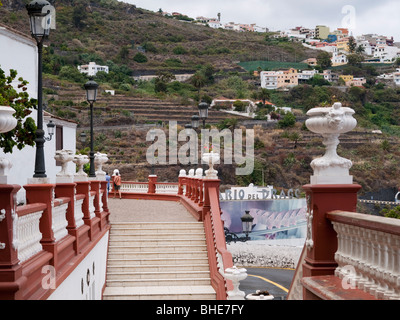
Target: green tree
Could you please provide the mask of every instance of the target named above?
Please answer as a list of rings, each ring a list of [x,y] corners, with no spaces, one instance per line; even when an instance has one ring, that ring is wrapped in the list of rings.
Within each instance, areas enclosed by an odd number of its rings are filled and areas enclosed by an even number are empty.
[[[139,53],[136,54],[133,58],[134,61],[140,63],[146,63],[148,61],[147,57],[143,54],[139,52]]]
[[[356,40],[355,40],[353,36],[350,36],[349,39],[348,44],[348,48],[350,53],[355,53],[357,46]]]
[[[356,52],[358,54],[363,54],[365,52],[365,48],[361,45],[359,45],[358,47],[357,45]]]
[[[200,97],[200,91],[202,87],[206,84],[206,80],[205,76],[201,73],[200,72],[196,72],[190,79],[191,84],[198,90],[198,94]]]
[[[77,29],[81,30],[86,26],[86,22],[85,21],[87,18],[86,8],[85,5],[81,4],[78,4],[80,5],[74,7],[72,16],[72,20],[74,25]]]
[[[392,209],[388,209],[386,208],[381,211],[381,215],[382,215],[388,218],[393,218],[400,219],[400,206],[398,206]]]
[[[70,66],[64,66],[60,69],[59,76],[62,79],[68,80],[73,82],[82,83],[87,79],[85,75],[79,72],[79,71],[76,67]]]
[[[362,65],[363,60],[364,62],[364,58],[363,56],[359,54],[353,53],[354,54],[349,54],[347,57],[348,61],[348,65],[360,68]]]
[[[17,71],[10,69],[10,76],[6,76],[4,71],[0,68],[0,105],[4,105],[12,107],[15,111],[14,116],[17,120],[17,126],[12,130],[5,133],[0,133],[0,148],[3,148],[4,153],[12,153],[15,146],[20,150],[26,145],[33,146],[35,145],[36,127],[35,121],[30,116],[32,109],[36,108],[37,100],[29,97],[28,93],[26,91],[28,82],[21,77],[16,80],[17,75]],[[18,81],[17,87],[18,91],[12,86]]]
[[[160,72],[159,71],[158,76],[155,80],[155,92],[167,92],[167,85],[171,80],[175,79],[175,77],[172,73],[168,72]]]
[[[324,51],[322,51],[318,53],[317,58],[317,62],[320,67],[321,65],[321,68],[326,69],[332,66],[332,63],[331,58],[329,53]]]
[[[261,88],[259,92],[257,94],[258,99],[262,100],[264,105],[265,105],[267,99],[270,99],[270,92],[269,90],[265,88]]]
[[[296,119],[292,112],[288,112],[284,115],[283,119],[278,121],[278,127],[281,128],[285,128],[292,127],[295,125],[296,121]]]

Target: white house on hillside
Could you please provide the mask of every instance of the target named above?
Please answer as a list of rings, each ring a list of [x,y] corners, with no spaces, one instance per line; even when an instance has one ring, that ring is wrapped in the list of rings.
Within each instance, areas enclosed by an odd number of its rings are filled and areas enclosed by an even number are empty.
[[[391,62],[400,57],[400,48],[394,46],[380,45],[381,46],[376,46],[374,53],[374,58],[376,58],[380,59],[380,62]]]
[[[400,69],[397,69],[397,72],[394,73],[394,81],[397,86],[400,86]]]
[[[102,71],[108,73],[109,73],[109,67],[107,66],[102,66],[98,65],[94,62],[89,62],[89,64],[88,65],[84,65],[78,66],[78,70],[82,73],[84,73],[88,75],[89,76],[95,76],[97,73],[98,72]]]
[[[38,54],[36,42],[30,36],[11,29],[4,25],[0,25],[0,42],[2,48],[7,48],[7,50],[0,50],[0,66],[8,76],[10,68],[18,71],[18,77],[21,77],[28,81],[27,91],[32,98],[37,98],[38,58]],[[63,149],[67,149],[72,150],[75,154],[76,148],[76,123],[55,117],[45,112],[44,115],[44,128],[47,138],[47,124],[50,119],[56,124],[55,133],[51,141],[46,141],[44,146],[46,173],[51,183],[55,183],[55,175],[61,170],[61,166],[57,166],[54,158],[56,150]],[[12,167],[7,174],[7,184],[17,184],[22,186],[28,183],[28,179],[33,177],[34,171],[36,148],[28,146],[21,150],[14,148],[13,152],[6,154],[0,149],[0,158],[5,158],[11,161]],[[23,202],[25,195],[22,187],[17,196],[19,202]],[[37,113],[34,109],[30,116],[37,122]],[[76,169],[71,167],[70,171]]]

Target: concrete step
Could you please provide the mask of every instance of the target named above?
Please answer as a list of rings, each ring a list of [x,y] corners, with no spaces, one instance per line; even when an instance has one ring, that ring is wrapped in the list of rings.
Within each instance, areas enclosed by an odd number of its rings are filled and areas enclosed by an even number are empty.
[[[185,228],[190,228],[195,227],[195,229],[199,229],[204,230],[203,223],[201,222],[133,222],[120,222],[118,223],[112,223],[111,231],[119,229],[131,229],[135,230],[139,229],[158,230],[161,232],[166,229],[165,228],[177,230],[182,230],[183,233]]]
[[[177,271],[174,270],[170,271],[150,271],[128,272],[121,272],[107,271],[107,280],[123,280],[127,279],[132,280],[153,280],[162,279],[174,281],[177,279],[182,279],[209,278],[210,274],[209,271]]]
[[[141,287],[106,287],[103,296],[103,300],[216,300],[216,295],[214,289],[209,285],[203,285],[199,286],[164,286],[154,287],[156,286],[148,287],[149,286]]]
[[[177,278],[172,278],[174,279],[169,278],[161,279],[163,278],[155,279],[132,279],[125,276],[125,279],[117,280],[112,280],[106,279],[106,285],[112,287],[124,287],[147,286],[187,286],[206,285],[210,285],[210,277],[205,277],[203,278],[199,277]]]
[[[207,251],[202,251],[196,252],[190,251],[168,252],[153,252],[149,251],[135,252],[131,252],[125,251],[123,252],[109,252],[108,256],[110,260],[111,259],[137,259],[141,258],[148,259],[153,259],[155,258],[162,259],[174,257],[179,258],[207,258]]]
[[[166,259],[165,257],[159,258],[144,258],[144,257],[125,259],[125,260],[109,258],[108,261],[108,266],[114,266],[137,265],[148,266],[153,265],[158,265],[161,267],[172,265],[183,265],[190,264],[195,265],[204,263],[208,264],[208,259],[206,256],[198,257],[190,257],[186,258],[179,256],[179,255],[172,258],[170,254]]]
[[[138,300],[142,299],[173,300],[187,300],[191,299],[216,300],[216,294],[211,284],[207,250],[203,223],[199,222],[128,222],[126,223],[113,223],[111,227],[107,265],[107,273],[106,288],[103,295],[104,300]]]
[[[160,265],[158,264],[154,265],[148,264],[150,265],[136,265],[132,264],[116,265],[108,265],[107,271],[112,272],[146,272],[150,271],[157,272],[163,272],[171,270],[178,271],[209,271],[209,266],[206,260],[206,263],[188,264],[182,264]]]
[[[121,234],[112,234],[112,240],[125,241],[139,241],[143,240],[144,242],[149,241],[156,241],[159,243],[165,243],[176,239],[178,241],[200,240],[204,239],[204,234],[194,233],[183,233],[179,234],[169,233],[160,233],[156,234],[148,233],[143,233],[139,234],[133,233],[132,234],[126,233]]]
[[[174,242],[170,245],[165,245],[165,242],[161,242],[159,243],[155,242],[144,244],[141,242],[136,245],[125,244],[127,245],[115,245],[110,242],[109,249],[109,254],[120,253],[138,253],[147,252],[158,253],[156,252],[165,253],[186,252],[190,251],[194,252],[207,251],[205,243],[201,244],[188,244],[186,243],[182,244],[178,244]]]

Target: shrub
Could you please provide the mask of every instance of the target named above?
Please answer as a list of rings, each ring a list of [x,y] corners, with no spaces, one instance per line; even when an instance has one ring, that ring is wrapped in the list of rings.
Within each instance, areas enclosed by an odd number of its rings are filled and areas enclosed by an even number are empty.
[[[288,112],[283,118],[283,119],[278,122],[278,127],[281,128],[293,127],[295,125],[296,121],[296,119],[294,115],[290,112]]]
[[[179,55],[186,54],[187,52],[187,50],[181,46],[178,46],[173,49],[173,53]]]
[[[143,54],[139,52],[139,53],[136,54],[133,59],[135,62],[142,63],[146,63],[148,61],[147,57]]]

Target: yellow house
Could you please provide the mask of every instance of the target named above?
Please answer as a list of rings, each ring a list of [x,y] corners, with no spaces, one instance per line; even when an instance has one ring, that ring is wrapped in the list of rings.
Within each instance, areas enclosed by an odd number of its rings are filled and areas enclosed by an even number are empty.
[[[348,48],[349,38],[347,37],[345,38],[343,38],[339,40],[338,39],[336,43],[338,51],[344,51],[349,52],[349,46]]]
[[[278,77],[277,86],[278,88],[296,86],[298,85],[298,74],[296,69],[292,68],[290,68],[290,69],[277,72]]]
[[[343,79],[346,84],[348,81],[353,81],[353,75],[340,75],[339,78]]]

